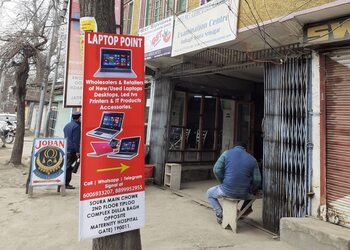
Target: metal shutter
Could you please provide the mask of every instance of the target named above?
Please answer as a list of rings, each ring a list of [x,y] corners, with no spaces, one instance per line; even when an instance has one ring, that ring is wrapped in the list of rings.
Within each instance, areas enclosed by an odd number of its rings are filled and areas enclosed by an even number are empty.
[[[326,57],[326,109],[326,181],[327,213],[327,217],[329,221],[343,226],[350,227],[350,51],[336,51]]]

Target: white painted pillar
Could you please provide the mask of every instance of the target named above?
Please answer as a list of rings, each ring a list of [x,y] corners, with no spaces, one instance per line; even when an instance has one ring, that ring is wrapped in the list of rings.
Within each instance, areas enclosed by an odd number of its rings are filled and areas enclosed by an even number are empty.
[[[318,52],[313,52],[312,55],[312,142],[313,146],[312,155],[312,191],[315,193],[311,201],[311,215],[315,217],[319,217],[321,209],[320,206],[320,166],[321,168],[320,159],[320,152],[321,154],[320,145],[320,92],[320,60]]]

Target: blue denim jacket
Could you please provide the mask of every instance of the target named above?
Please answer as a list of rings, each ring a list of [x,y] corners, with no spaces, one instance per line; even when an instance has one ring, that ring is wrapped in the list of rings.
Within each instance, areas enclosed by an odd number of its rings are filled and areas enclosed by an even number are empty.
[[[248,153],[246,151],[243,147],[237,146],[232,149],[225,151],[219,158],[215,164],[213,170],[217,180],[221,183],[220,186],[227,195],[232,197],[243,198],[249,195],[253,189],[260,188],[261,186],[261,176],[259,168],[255,158]]]

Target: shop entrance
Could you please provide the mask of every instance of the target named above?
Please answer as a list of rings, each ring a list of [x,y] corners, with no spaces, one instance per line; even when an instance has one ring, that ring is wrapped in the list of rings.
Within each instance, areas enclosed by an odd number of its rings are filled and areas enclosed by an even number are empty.
[[[177,124],[171,122],[171,131],[177,128],[180,132],[177,138],[181,138],[180,148],[168,147],[167,162],[177,160],[182,163],[196,161],[201,165],[206,161],[213,164],[221,152],[232,147],[238,141],[245,140],[248,145],[248,150],[261,163],[264,197],[263,202],[262,223],[264,227],[277,233],[279,229],[280,218],[284,216],[295,217],[303,217],[310,213],[311,186],[310,131],[309,111],[310,107],[310,62],[309,55],[298,55],[279,60],[249,60],[253,58],[270,58],[272,51],[266,51],[252,55],[235,51],[226,50],[226,57],[215,57],[205,50],[197,56],[203,64],[208,61],[206,67],[201,68],[195,61],[172,68],[171,76],[175,86],[175,92],[180,91],[186,96],[182,109],[188,112],[179,119]],[[205,100],[206,96],[216,99],[213,115],[214,133],[213,142],[208,150],[213,154],[206,152],[205,143],[200,139],[208,135],[203,134],[205,127]],[[199,130],[198,137],[200,138],[198,146],[194,144],[194,137],[190,138],[192,129]],[[201,96],[201,101],[193,99],[197,94]],[[171,104],[173,109],[177,99],[176,96]],[[176,112],[171,111],[171,115],[176,116]],[[169,132],[171,137],[177,133]],[[198,112],[189,113],[192,109]],[[189,159],[185,154],[192,155]]]

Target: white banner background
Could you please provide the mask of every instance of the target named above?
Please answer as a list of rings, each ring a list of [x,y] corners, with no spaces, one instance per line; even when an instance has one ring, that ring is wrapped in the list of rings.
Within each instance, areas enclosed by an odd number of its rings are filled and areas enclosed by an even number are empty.
[[[237,33],[237,21],[239,0],[214,0],[196,9],[178,16],[175,20],[173,44],[171,56],[173,57],[179,55],[216,45],[236,39]]]

